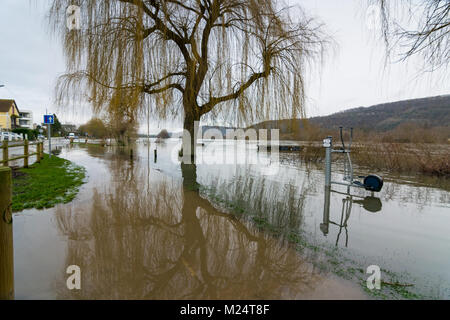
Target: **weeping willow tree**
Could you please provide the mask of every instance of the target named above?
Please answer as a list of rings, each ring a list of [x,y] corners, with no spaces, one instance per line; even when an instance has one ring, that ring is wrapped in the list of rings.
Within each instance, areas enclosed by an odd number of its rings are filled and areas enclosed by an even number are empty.
[[[137,114],[147,108],[161,120],[184,115],[184,130],[190,134],[190,151],[195,150],[194,121],[215,119],[239,125],[272,118],[301,117],[305,115],[304,100],[305,96],[304,83],[305,68],[314,58],[321,58],[326,41],[320,25],[305,15],[301,9],[296,12],[296,22],[291,17],[290,8],[283,6],[272,0],[92,0],[54,0],[50,9],[50,19],[55,31],[62,37],[67,64],[67,73],[58,80],[56,99],[61,104],[87,98],[95,112],[106,112],[116,114],[125,108]],[[78,5],[80,9],[81,30],[69,30],[66,26],[66,11],[69,5]]]
[[[450,0],[414,0],[402,1],[370,0],[380,8],[382,31],[383,36],[386,43],[389,56],[396,55],[403,61],[415,55],[422,55],[425,65],[423,69],[428,72],[447,67],[450,60]]]

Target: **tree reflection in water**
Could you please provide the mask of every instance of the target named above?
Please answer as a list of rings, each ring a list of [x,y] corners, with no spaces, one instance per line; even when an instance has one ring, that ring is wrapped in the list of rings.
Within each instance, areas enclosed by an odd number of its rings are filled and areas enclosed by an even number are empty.
[[[317,272],[311,264],[301,259],[298,254],[288,243],[258,231],[250,223],[218,209],[206,199],[200,196],[197,180],[197,169],[195,165],[182,165],[182,181],[153,170],[146,176],[146,169],[120,155],[110,155],[108,163],[112,178],[101,188],[94,188],[91,199],[86,199],[84,208],[80,203],[58,207],[56,214],[59,229],[68,239],[66,265],[77,264],[82,270],[82,288],[78,291],[68,291],[64,281],[58,281],[58,298],[67,299],[254,299],[300,298],[308,295],[315,287],[324,282],[325,278]],[[65,280],[67,276],[63,269],[61,277]]]

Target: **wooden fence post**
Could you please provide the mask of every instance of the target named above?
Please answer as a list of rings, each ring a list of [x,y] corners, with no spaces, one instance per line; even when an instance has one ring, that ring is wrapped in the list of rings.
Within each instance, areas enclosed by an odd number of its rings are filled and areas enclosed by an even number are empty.
[[[40,156],[42,160],[44,157],[44,144],[43,146],[44,142],[39,143],[41,144],[40,151]]]
[[[29,144],[28,140],[24,140],[24,168],[28,168],[29,164]]]
[[[8,149],[8,142],[9,141],[5,140],[3,142],[2,148],[3,146],[3,165],[6,167],[8,167],[8,156],[9,158]]]
[[[14,271],[13,248],[13,235],[12,200],[12,186],[11,169],[8,167],[0,167],[0,300],[10,300],[14,299]]]
[[[36,154],[37,152],[36,158],[36,162],[39,163],[40,163],[41,158],[40,155],[40,143],[39,141],[36,145]]]

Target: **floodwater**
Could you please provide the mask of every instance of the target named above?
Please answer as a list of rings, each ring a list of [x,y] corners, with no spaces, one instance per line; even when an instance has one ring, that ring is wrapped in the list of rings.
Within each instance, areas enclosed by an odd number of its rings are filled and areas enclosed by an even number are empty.
[[[382,193],[372,195],[357,189],[349,196],[344,188],[336,187],[330,195],[329,209],[324,208],[324,177],[321,167],[303,165],[293,154],[280,154],[280,164],[273,163],[268,153],[258,152],[255,143],[206,142],[203,162],[196,165],[182,165],[176,161],[179,143],[176,139],[162,144],[136,144],[132,161],[127,150],[94,146],[67,146],[62,149],[60,156],[86,167],[88,179],[73,202],[44,210],[27,210],[14,215],[15,294],[17,299],[324,299],[365,299],[374,297],[363,290],[361,279],[370,277],[364,272],[369,265],[380,266],[382,280],[388,283],[399,282],[413,284],[413,290],[432,298],[450,298],[450,194],[448,188],[403,177],[386,177]],[[231,149],[250,158],[255,157],[265,160],[263,164],[213,164]],[[65,282],[70,275],[65,272],[69,265],[78,265],[81,271],[81,290],[69,290]],[[360,270],[360,280],[355,280],[355,270]],[[339,180],[339,167],[333,180]],[[155,146],[158,151],[156,163],[154,157]]]

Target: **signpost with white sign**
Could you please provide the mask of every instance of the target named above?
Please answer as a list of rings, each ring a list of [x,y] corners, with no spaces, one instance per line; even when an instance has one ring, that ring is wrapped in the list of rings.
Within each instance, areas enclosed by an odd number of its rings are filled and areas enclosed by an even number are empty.
[[[51,158],[51,125],[54,124],[54,115],[44,115],[44,124],[47,124],[48,130],[48,135],[49,153],[49,158]]]

